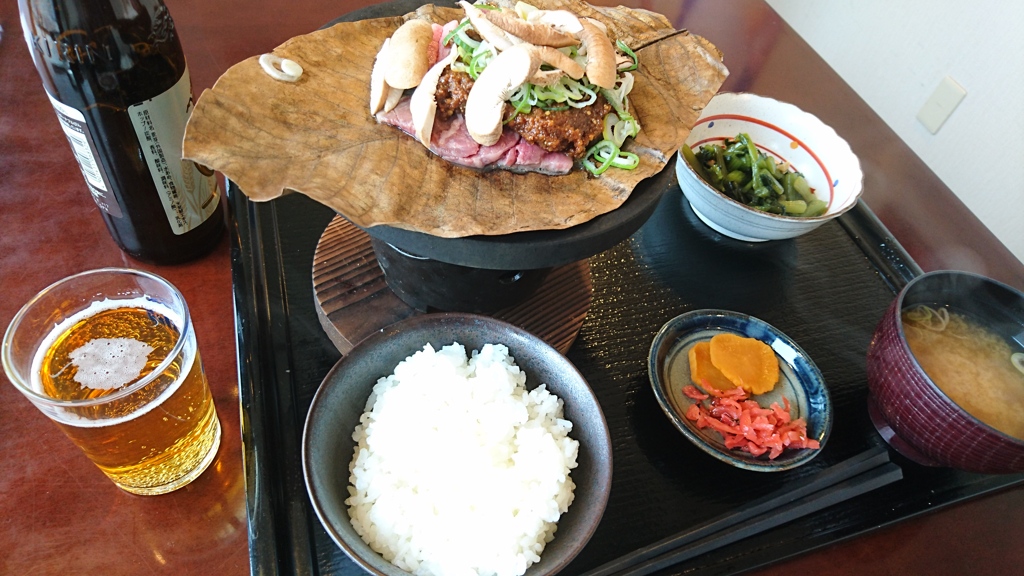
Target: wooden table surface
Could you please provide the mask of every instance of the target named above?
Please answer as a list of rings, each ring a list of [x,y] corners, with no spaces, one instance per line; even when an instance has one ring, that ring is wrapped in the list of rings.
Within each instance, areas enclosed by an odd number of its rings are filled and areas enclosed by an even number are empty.
[[[0,574],[175,574],[241,575],[250,572],[240,437],[236,353],[233,317],[229,244],[226,236],[209,256],[182,266],[150,266],[123,256],[106,232],[29,58],[14,0],[0,3],[0,287],[0,328],[6,328],[18,308],[40,289],[69,274],[104,266],[128,266],[154,271],[178,286],[188,301],[224,431],[218,459],[196,482],[172,494],[154,497],[132,496],[117,489],[40,413],[7,382],[0,385]],[[677,25],[709,39],[722,50],[731,73],[723,91],[748,91],[789,101],[820,117],[845,138],[861,159],[866,175],[864,199],[924,270],[957,269],[976,271],[1024,289],[1024,268],[799,37],[762,2],[740,0],[658,1],[623,1],[667,14]],[[1019,573],[1024,557],[1018,531],[1024,524],[1024,486],[923,515],[761,570],[762,574],[904,574]],[[309,32],[343,13],[370,4],[371,0],[166,0],[185,48],[197,96],[235,62],[267,51],[295,35]]]

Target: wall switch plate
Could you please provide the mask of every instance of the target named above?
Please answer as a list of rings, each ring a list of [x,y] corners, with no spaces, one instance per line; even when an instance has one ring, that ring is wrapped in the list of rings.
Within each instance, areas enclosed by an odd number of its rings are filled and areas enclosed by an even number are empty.
[[[966,95],[966,91],[951,77],[947,76],[942,79],[938,86],[918,113],[917,118],[932,134],[936,134]]]

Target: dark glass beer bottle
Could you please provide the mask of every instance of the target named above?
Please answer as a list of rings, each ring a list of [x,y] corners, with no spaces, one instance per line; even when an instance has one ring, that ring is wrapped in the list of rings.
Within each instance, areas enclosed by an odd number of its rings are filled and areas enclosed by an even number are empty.
[[[95,201],[113,237],[123,251],[141,260],[164,264],[186,261],[210,250],[222,236],[224,228],[219,186],[212,171],[181,158],[183,131],[193,105],[191,84],[183,52],[172,20],[162,0],[19,0],[22,26],[35,65]]]

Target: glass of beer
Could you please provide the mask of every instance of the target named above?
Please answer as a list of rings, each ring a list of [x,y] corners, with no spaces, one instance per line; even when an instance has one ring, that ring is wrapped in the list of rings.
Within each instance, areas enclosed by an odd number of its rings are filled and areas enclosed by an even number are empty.
[[[187,305],[179,291],[164,279],[149,273],[132,269],[108,268],[84,272],[59,281],[39,293],[18,312],[5,333],[2,348],[3,365],[12,384],[59,427],[117,486],[130,493],[146,495],[163,494],[184,486],[200,475],[214,459],[220,442],[221,428],[202,365]]]

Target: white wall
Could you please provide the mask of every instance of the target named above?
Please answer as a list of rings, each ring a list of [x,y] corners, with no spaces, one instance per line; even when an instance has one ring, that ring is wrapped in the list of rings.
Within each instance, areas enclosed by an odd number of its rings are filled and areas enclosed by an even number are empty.
[[[1024,2],[992,0],[766,0],[792,26],[1019,259],[1024,262]],[[951,76],[968,94],[934,136],[915,117],[944,77]]]

